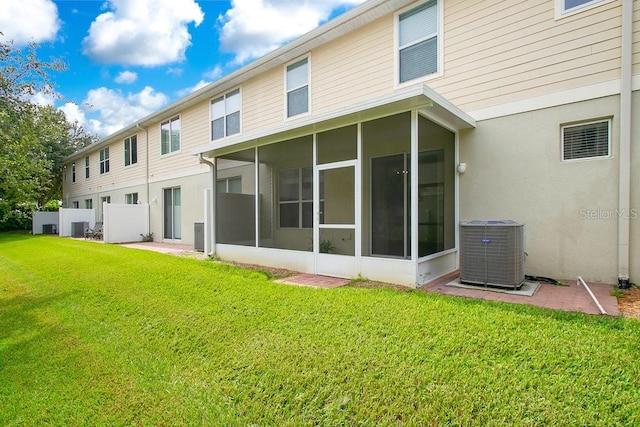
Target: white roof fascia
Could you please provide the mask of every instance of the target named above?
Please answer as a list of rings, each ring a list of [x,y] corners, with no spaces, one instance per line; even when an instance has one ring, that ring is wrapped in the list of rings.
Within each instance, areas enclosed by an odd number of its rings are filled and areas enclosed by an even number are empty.
[[[475,120],[432,89],[425,85],[417,85],[393,93],[317,116],[309,116],[277,126],[250,134],[227,138],[224,142],[218,142],[195,148],[191,153],[195,155],[218,152],[222,150],[227,152],[229,148],[254,141],[258,146],[286,138],[286,134],[293,132],[302,134],[306,132],[315,132],[334,127],[337,121],[345,125],[364,120],[369,120],[407,110],[418,109],[437,121],[446,125],[454,131],[463,129],[474,128],[476,124]]]

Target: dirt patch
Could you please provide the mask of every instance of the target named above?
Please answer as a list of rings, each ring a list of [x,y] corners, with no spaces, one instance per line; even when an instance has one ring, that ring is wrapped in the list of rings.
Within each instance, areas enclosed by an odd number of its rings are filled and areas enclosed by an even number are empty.
[[[623,296],[618,298],[618,303],[620,311],[624,317],[639,319],[640,320],[640,287],[634,287],[628,290],[621,290],[620,292],[624,294]]]

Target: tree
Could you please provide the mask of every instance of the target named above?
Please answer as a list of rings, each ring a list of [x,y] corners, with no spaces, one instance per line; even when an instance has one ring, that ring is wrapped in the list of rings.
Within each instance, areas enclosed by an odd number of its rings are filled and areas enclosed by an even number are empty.
[[[39,92],[50,95],[56,95],[47,73],[63,71],[67,68],[61,61],[43,62],[39,61],[36,56],[37,44],[29,45],[26,52],[14,47],[12,43],[0,43],[0,230],[17,229],[29,229],[33,212],[45,205],[49,200],[61,198],[61,160],[75,151],[97,140],[97,137],[87,134],[78,123],[71,124],[66,119],[64,113],[50,106],[41,106],[30,102],[29,98]]]

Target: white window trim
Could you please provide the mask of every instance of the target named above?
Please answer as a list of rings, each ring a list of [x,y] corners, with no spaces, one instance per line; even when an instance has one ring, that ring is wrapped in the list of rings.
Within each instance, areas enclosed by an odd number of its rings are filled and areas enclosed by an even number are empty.
[[[90,179],[91,176],[90,171],[90,156],[85,156],[84,161],[84,179],[86,180]]]
[[[123,155],[127,156],[126,155],[126,142],[131,140],[131,138],[135,137],[136,139],[136,161],[135,163],[131,162],[128,166],[126,163],[126,156],[123,163],[125,168],[128,168],[137,166],[139,162],[138,161],[138,148],[137,134],[133,134],[123,140]]]
[[[312,115],[312,93],[311,70],[311,54],[307,54],[299,57],[294,60],[289,62],[284,65],[283,74],[283,80],[284,92],[283,96],[284,102],[284,108],[283,113],[285,121],[294,120],[302,117],[306,117]],[[288,109],[288,105],[287,74],[287,70],[289,66],[306,58],[307,60],[307,75],[308,97],[308,111],[304,113],[299,114],[289,117],[287,114]]]
[[[210,98],[209,103],[209,142],[217,142],[222,141],[228,138],[241,136],[243,127],[243,111],[242,113],[243,99],[242,88],[239,86],[226,91],[222,94]],[[211,108],[213,101],[217,99],[222,98],[226,101],[226,96],[236,90],[240,91],[239,92],[239,97],[240,107],[239,111],[240,115],[240,122],[239,126],[240,128],[239,132],[231,135],[226,136],[226,119],[227,113],[225,107],[225,136],[222,137],[215,140],[213,138],[211,125],[213,120]]]
[[[444,75],[444,45],[443,41],[444,37],[443,33],[444,23],[444,0],[437,0],[438,25],[437,34],[437,46],[438,50],[437,67],[437,72],[430,74],[405,82],[400,83],[400,74],[399,70],[400,64],[400,47],[399,43],[400,37],[400,15],[401,15],[424,4],[430,0],[426,0],[401,9],[394,14],[394,88],[400,88],[410,86],[420,81],[428,81]]]
[[[612,158],[612,118],[601,118],[592,120],[575,122],[565,123],[560,125],[560,158],[562,163],[570,163],[587,161],[608,159]],[[604,122],[608,122],[609,133],[608,131],[607,152],[609,153],[605,156],[600,156],[586,157],[574,159],[564,159],[564,129],[579,126],[600,123]]]
[[[105,147],[100,150],[98,155],[99,161],[98,168],[99,176],[108,174],[110,171],[110,159],[111,155],[109,147]],[[101,158],[102,156],[101,154],[106,151],[104,150],[108,150],[108,157],[105,157],[103,161]],[[102,171],[103,167],[101,166],[104,164],[108,165],[108,170],[104,171],[105,172]]]
[[[159,124],[160,153],[161,157],[165,157],[179,154],[182,150],[182,140],[183,126],[183,122],[181,114],[171,116],[170,118],[161,121]],[[172,121],[177,118],[180,122],[179,150],[174,151],[170,151],[166,153],[162,154],[162,124]],[[170,147],[170,140],[169,142],[169,149]]]
[[[311,202],[313,207],[314,200],[312,195],[311,199],[302,199],[303,185],[303,169],[310,169],[313,171],[313,166],[305,166],[301,167],[286,168],[278,170],[278,218],[277,216],[278,229],[287,229],[291,230],[293,229],[306,230],[313,229],[313,225],[310,227],[303,227],[303,203],[307,203]],[[280,201],[280,173],[284,171],[291,171],[296,169],[298,173],[298,199],[294,201]],[[298,225],[295,227],[285,227],[281,226],[280,211],[280,207],[284,204],[294,204],[298,205]]]
[[[570,9],[565,11],[564,5],[566,0],[555,0],[555,20],[559,20],[559,19],[574,15],[578,13],[586,11],[605,4],[612,2],[616,0],[592,0],[587,3]]]

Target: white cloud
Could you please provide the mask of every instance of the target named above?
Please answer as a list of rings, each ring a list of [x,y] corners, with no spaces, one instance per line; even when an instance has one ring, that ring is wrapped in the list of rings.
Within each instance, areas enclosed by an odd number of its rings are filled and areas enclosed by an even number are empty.
[[[29,97],[29,101],[40,106],[53,106],[57,97],[52,91],[47,93],[40,91]]]
[[[78,105],[72,102],[66,102],[63,106],[59,108],[65,115],[69,123],[78,123],[84,126],[86,123],[86,117],[84,113],[78,106]]]
[[[259,57],[275,49],[291,39],[311,31],[331,16],[332,11],[340,7],[350,7],[363,2],[363,0],[232,0],[232,8],[218,18],[218,22],[221,24],[220,45],[223,51],[233,53],[235,57],[235,62],[241,64],[251,59]]]
[[[202,88],[211,83],[211,81],[200,80],[196,85],[178,91],[177,94],[179,97],[183,97],[188,95]]]
[[[125,84],[129,84],[133,83],[137,80],[138,76],[137,73],[129,71],[123,71],[116,76],[115,81],[116,83]]]
[[[216,65],[214,68],[209,70],[204,73],[204,76],[208,79],[213,80],[211,81],[217,80],[221,77],[222,77],[224,73],[224,69],[220,65]]]
[[[58,12],[56,4],[50,0],[3,0],[1,5],[2,11],[0,14],[0,32],[4,33],[0,37],[0,41],[7,41],[12,40],[18,45],[24,45],[30,42],[40,42],[54,40],[60,27],[61,23],[58,17]]]
[[[123,94],[119,91],[102,87],[90,90],[81,107],[73,103],[68,103],[59,108],[67,115],[68,121],[72,122],[76,121],[89,132],[104,137],[113,133],[158,110],[168,103],[168,97],[162,93],[156,92],[151,86],[146,86],[143,90],[137,93]]]
[[[193,23],[197,26],[202,22],[204,15],[198,4],[193,0],[109,0],[107,5],[111,10],[99,15],[92,23],[87,36],[83,41],[83,52],[97,62],[149,66],[156,66],[180,61],[185,58],[185,51],[191,44],[191,36],[188,31],[188,24]]]

